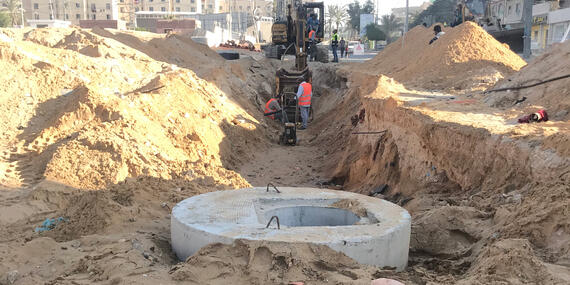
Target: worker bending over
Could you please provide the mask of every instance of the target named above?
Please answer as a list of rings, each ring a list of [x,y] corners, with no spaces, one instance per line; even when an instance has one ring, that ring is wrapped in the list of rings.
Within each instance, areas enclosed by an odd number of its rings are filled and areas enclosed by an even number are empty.
[[[264,113],[266,114],[275,112],[280,111],[281,111],[281,108],[277,99],[275,98],[271,98],[266,104]],[[288,121],[287,117],[285,112],[279,112],[272,115],[267,116],[273,120],[277,119],[284,123]]]
[[[312,78],[310,75],[307,82],[303,81],[298,88],[297,95],[297,99],[300,110],[302,122],[302,126],[299,130],[303,130],[307,128],[307,124],[311,105],[312,91]]]

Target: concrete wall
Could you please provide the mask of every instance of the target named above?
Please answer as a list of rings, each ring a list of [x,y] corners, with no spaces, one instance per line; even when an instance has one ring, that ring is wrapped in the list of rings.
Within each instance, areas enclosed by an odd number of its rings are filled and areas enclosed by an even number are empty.
[[[88,28],[88,29],[96,27],[102,28],[117,29],[125,29],[126,27],[126,23],[122,21],[114,20],[80,20],[78,25],[82,28]]]
[[[184,19],[182,20],[160,20],[156,21],[156,30],[153,32],[159,33],[163,33],[172,32],[182,34],[192,33],[196,28],[195,20],[191,19]]]

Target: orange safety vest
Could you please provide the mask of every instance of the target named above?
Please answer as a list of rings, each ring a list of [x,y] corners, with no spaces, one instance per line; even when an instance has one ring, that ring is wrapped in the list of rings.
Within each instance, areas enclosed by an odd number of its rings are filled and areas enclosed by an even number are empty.
[[[299,85],[303,87],[303,93],[299,98],[299,106],[310,106],[311,104],[312,89],[312,85],[310,83],[306,83],[306,82]]]
[[[309,32],[309,40],[312,40],[312,37],[315,32],[316,31],[312,30]]]
[[[277,110],[271,110],[269,107],[272,102],[276,100],[277,99],[273,98],[271,99],[267,102],[265,106],[265,110],[264,112],[265,114],[276,111]],[[276,118],[273,116],[275,115],[269,115],[271,116],[267,116],[270,117],[272,119]]]

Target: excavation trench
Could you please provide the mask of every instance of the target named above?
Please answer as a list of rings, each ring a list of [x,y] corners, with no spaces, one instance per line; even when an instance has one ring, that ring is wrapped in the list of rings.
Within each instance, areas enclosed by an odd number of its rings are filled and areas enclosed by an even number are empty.
[[[565,250],[548,242],[556,232],[553,228],[565,227],[564,212],[565,207],[563,185],[555,182],[567,171],[568,159],[549,150],[538,147],[529,147],[527,142],[516,140],[465,124],[442,121],[428,115],[420,109],[399,102],[393,98],[374,95],[382,91],[381,87],[362,87],[352,81],[356,76],[318,66],[315,72],[315,89],[321,91],[315,102],[315,116],[308,130],[300,132],[300,145],[293,147],[275,145],[262,154],[257,154],[254,161],[238,170],[251,184],[261,186],[271,181],[281,185],[333,188],[373,196],[393,202],[406,208],[412,215],[412,238],[410,246],[410,269],[425,268],[439,275],[449,275],[450,280],[469,279],[480,274],[482,264],[489,261],[486,251],[494,247],[525,247],[517,239],[529,240],[535,251],[528,251],[522,259],[549,265],[536,253],[545,251],[555,254]],[[551,198],[540,196],[541,189],[555,189],[549,196],[561,199],[548,214],[552,219],[550,223],[542,224],[540,214],[526,212],[522,209],[538,209]],[[536,270],[531,273],[530,281],[552,273]],[[529,219],[530,227],[515,226],[522,217]],[[532,163],[538,157],[551,157],[550,161],[539,164]],[[499,209],[508,209],[508,214],[498,214]],[[294,219],[293,225],[301,225],[300,220]],[[508,265],[515,269],[520,265],[516,263]],[[521,203],[521,198],[526,196],[530,198]],[[358,116],[356,124],[350,119]],[[536,230],[543,232],[540,236],[535,234]],[[504,241],[497,244],[498,236]],[[377,76],[367,80],[378,80]]]

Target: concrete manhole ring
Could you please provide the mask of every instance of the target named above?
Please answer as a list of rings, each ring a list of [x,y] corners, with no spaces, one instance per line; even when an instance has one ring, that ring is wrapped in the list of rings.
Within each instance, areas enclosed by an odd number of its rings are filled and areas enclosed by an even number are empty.
[[[280,193],[261,187],[212,192],[185,199],[172,209],[171,228],[172,247],[179,258],[183,260],[195,253],[205,245],[218,242],[230,244],[237,239],[274,241],[283,242],[302,242],[326,245],[335,250],[343,253],[361,263],[383,267],[388,266],[403,270],[407,264],[409,243],[411,230],[411,217],[406,210],[392,203],[379,199],[349,192],[310,188],[280,187]],[[267,229],[266,227],[272,216],[278,216],[280,223],[280,230],[274,220]]]

